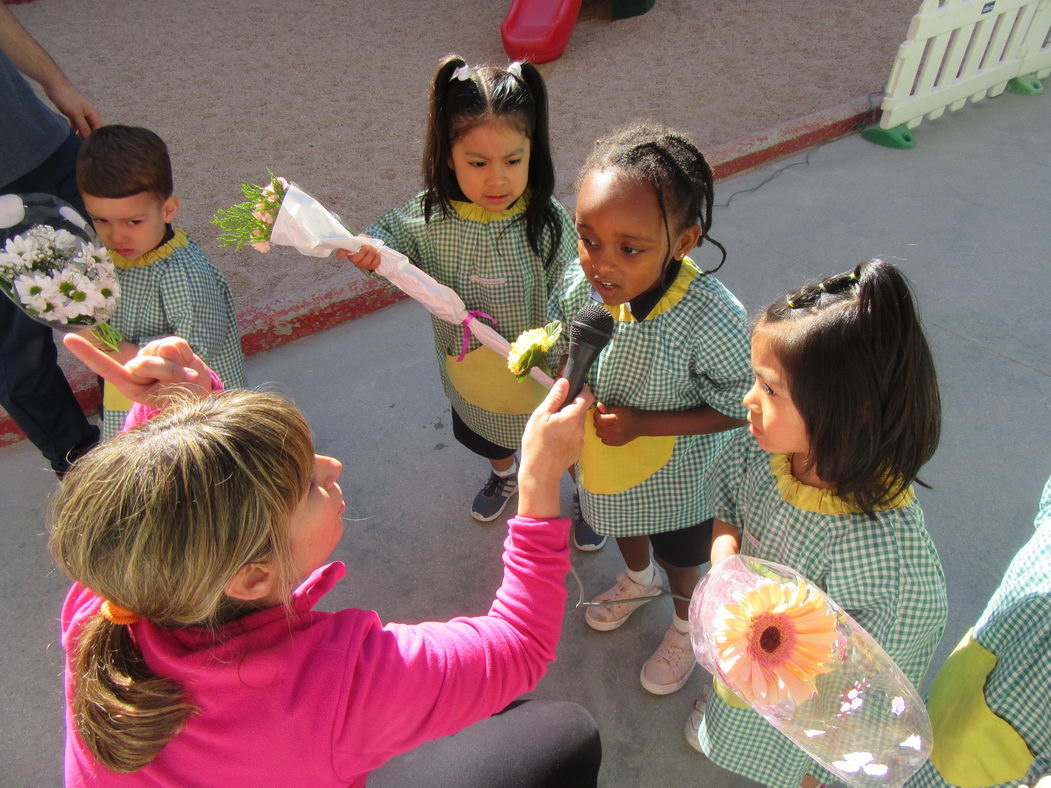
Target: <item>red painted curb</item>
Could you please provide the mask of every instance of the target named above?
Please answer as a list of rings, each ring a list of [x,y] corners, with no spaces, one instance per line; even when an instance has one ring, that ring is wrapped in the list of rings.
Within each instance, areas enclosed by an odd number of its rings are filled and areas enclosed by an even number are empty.
[[[242,347],[246,356],[251,356],[364,316],[408,297],[360,274],[355,270],[349,270],[318,287],[294,293],[276,301],[251,307],[238,314],[242,330]],[[857,98],[710,149],[708,157],[716,179],[725,179],[825,142],[856,132],[879,119],[879,97],[875,95]],[[88,414],[98,411],[100,400],[94,377],[86,370],[67,371],[67,376],[79,402]],[[25,437],[12,419],[0,409],[0,446],[17,442]]]

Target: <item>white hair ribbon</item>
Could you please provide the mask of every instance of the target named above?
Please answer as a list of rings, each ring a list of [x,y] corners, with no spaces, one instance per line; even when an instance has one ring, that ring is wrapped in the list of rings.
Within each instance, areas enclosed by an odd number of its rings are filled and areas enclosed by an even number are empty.
[[[469,81],[471,78],[471,68],[465,64],[455,69],[450,78],[450,81]]]
[[[508,66],[506,70],[509,73],[521,80],[523,78],[522,75],[521,63],[519,61],[515,61]]]

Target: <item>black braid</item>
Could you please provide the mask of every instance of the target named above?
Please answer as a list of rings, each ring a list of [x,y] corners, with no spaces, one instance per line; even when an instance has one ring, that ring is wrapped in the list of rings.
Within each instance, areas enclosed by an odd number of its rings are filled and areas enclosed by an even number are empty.
[[[827,277],[816,284],[808,284],[786,295],[785,304],[789,309],[804,309],[818,306],[823,295],[832,296],[840,296],[847,292],[856,290],[860,280],[864,263],[849,271]]]
[[[701,152],[684,136],[665,127],[651,124],[638,124],[617,131],[597,141],[582,169],[577,184],[578,188],[587,173],[597,169],[614,168],[639,177],[654,186],[671,249],[672,234],[696,222],[703,228],[699,244],[709,241],[721,251],[720,265],[703,273],[710,274],[720,269],[726,258],[726,248],[708,235],[712,222],[714,180],[711,168]]]

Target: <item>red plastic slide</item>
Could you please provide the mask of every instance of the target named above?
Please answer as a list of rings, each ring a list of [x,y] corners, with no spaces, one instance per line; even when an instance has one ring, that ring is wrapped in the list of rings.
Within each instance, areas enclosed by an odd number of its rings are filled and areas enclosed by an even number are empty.
[[[512,60],[528,60],[534,63],[544,63],[557,59],[563,52],[570,38],[580,10],[581,0],[512,0],[512,4],[501,26],[501,31],[504,49]]]

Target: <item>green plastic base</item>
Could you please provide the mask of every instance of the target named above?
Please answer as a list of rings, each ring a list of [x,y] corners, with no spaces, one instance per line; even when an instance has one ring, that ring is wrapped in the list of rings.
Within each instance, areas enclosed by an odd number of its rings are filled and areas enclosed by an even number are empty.
[[[903,124],[892,129],[886,130],[877,125],[870,126],[861,131],[861,136],[868,141],[884,146],[899,149],[912,149],[915,145],[915,139],[912,132]]]
[[[615,21],[640,15],[646,13],[654,7],[656,0],[611,0],[612,19]]]
[[[1007,89],[1011,92],[1018,94],[1034,96],[1042,94],[1044,89],[1042,83],[1033,74],[1014,78],[1008,81],[1007,85]]]

